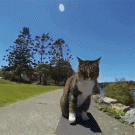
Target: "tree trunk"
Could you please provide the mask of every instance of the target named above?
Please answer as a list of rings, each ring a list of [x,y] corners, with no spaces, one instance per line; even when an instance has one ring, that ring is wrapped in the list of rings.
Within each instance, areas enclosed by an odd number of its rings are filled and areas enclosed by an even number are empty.
[[[22,80],[21,74],[19,74],[19,78],[20,78],[19,82],[23,81]]]

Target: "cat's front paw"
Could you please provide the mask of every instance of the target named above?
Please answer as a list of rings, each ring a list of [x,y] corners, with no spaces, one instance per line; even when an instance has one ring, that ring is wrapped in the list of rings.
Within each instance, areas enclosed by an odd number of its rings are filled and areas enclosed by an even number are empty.
[[[74,123],[76,121],[76,117],[75,113],[69,113],[69,121],[70,123]]]
[[[82,112],[82,119],[85,121],[89,120],[89,117],[88,117],[86,112]]]

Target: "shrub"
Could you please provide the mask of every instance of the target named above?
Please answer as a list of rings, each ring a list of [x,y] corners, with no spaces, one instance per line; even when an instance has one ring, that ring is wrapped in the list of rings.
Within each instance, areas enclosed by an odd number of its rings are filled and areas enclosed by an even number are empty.
[[[112,83],[109,85],[105,87],[105,96],[116,99],[118,103],[121,103],[125,105],[130,105],[134,103],[133,95],[132,94],[130,88],[131,88],[131,84],[130,86],[127,82],[120,82],[116,83]]]
[[[3,70],[1,68],[0,70],[0,77],[4,77],[3,74]]]
[[[7,79],[5,80],[10,79],[11,75],[9,72],[5,71],[3,73],[4,79]]]
[[[120,116],[124,116],[125,115],[124,112],[120,111],[121,110],[117,110],[113,108],[112,108],[109,106],[104,106],[106,107],[101,107],[100,110],[104,112],[107,112],[108,115],[112,116],[117,119],[121,118],[120,117]]]

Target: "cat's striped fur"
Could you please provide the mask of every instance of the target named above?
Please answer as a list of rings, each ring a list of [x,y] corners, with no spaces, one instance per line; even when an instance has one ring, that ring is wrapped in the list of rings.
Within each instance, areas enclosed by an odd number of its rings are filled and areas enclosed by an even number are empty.
[[[97,85],[97,79],[99,75],[99,62],[101,58],[98,59],[94,61],[85,60],[85,61],[77,57],[79,62],[78,71],[78,72],[71,76],[67,81],[65,87],[63,91],[63,94],[61,98],[60,103],[62,114],[64,117],[69,118],[70,123],[75,122],[76,118],[76,116],[80,116],[81,115],[84,120],[87,120],[88,118],[86,114],[86,112],[89,108],[90,105],[91,95],[93,92],[95,93],[99,92],[99,89]]]

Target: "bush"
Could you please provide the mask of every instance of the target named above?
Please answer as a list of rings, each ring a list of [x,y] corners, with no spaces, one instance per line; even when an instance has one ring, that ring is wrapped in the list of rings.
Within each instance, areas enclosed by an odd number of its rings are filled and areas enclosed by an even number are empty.
[[[120,117],[120,116],[124,116],[125,115],[124,112],[120,111],[121,110],[117,110],[113,108],[112,108],[109,106],[104,106],[106,107],[101,107],[100,110],[104,112],[107,112],[108,115],[112,116],[117,119],[121,118]]]
[[[134,102],[133,96],[130,89],[132,86],[130,85],[126,82],[120,82],[116,83],[112,83],[109,85],[105,87],[105,96],[116,99],[118,103],[121,103],[125,105],[132,105]]]
[[[3,72],[2,68],[1,70],[0,68],[0,77],[4,77]]]
[[[6,80],[11,78],[11,74],[9,72],[5,71],[3,71],[4,80],[5,78]]]

